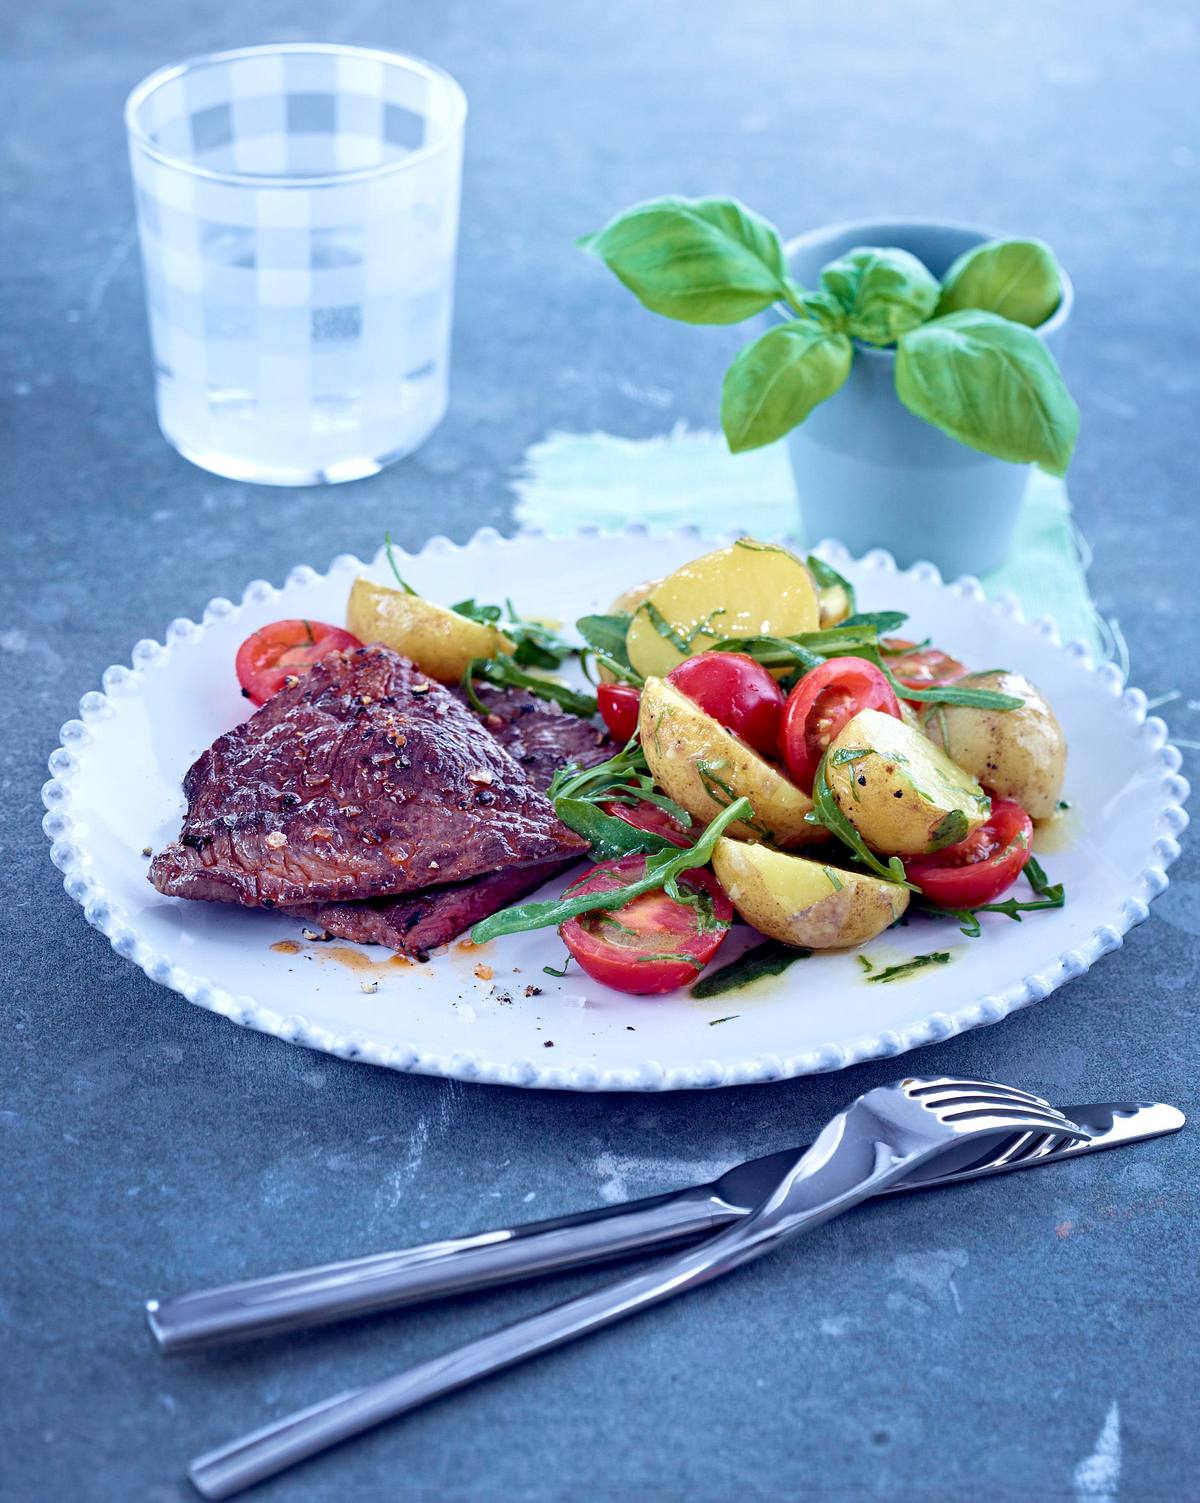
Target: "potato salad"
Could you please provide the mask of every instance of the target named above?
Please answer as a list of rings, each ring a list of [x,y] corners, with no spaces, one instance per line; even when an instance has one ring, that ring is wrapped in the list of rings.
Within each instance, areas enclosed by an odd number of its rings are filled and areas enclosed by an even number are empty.
[[[664,579],[631,584],[604,614],[581,617],[573,640],[554,626],[471,600],[450,607],[426,601],[397,575],[396,588],[360,579],[352,588],[346,624],[351,640],[385,645],[486,712],[479,694],[509,688],[551,699],[572,716],[601,719],[616,749],[596,766],[562,765],[547,790],[556,815],[589,843],[592,864],[555,899],[520,903],[488,914],[470,932],[477,944],[529,929],[557,930],[570,956],[593,978],[620,991],[652,996],[688,987],[702,997],[817,950],[853,950],[919,910],[978,938],[985,912],[1013,918],[1063,905],[1064,895],[1032,855],[1034,823],[1054,818],[1062,805],[1068,749],[1051,704],[1015,666],[975,673],[940,645],[908,638],[902,612],[858,610],[852,585],[817,556],[803,558],[777,544],[744,538],[692,561]],[[738,920],[759,933],[762,942],[747,957],[701,979]],[[886,980],[950,958],[937,951],[879,973],[863,956],[866,981]],[[566,681],[558,671],[574,655],[587,683]],[[320,647],[291,645],[284,669]],[[256,669],[277,672],[273,655]]]

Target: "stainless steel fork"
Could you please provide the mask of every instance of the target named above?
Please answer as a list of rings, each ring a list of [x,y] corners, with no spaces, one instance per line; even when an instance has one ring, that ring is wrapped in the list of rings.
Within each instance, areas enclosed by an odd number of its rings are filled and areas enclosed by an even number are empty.
[[[990,1136],[1027,1132],[1058,1138],[1086,1138],[1091,1135],[1042,1099],[1005,1085],[972,1080],[910,1078],[866,1093],[828,1123],[811,1147],[785,1164],[756,1207],[744,1219],[701,1244],[637,1274],[547,1310],[374,1385],[337,1396],[197,1459],[188,1474],[203,1497],[220,1500],[354,1435],[537,1354],[552,1349],[711,1280],[765,1254],[787,1238],[821,1225],[955,1147]]]

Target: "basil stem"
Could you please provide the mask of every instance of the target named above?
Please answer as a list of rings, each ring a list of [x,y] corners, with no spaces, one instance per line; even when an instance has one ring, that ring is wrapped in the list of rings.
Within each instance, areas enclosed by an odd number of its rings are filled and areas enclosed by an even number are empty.
[[[563,896],[554,900],[516,905],[489,916],[471,929],[471,941],[480,944],[503,935],[559,925],[584,913],[617,909],[647,892],[663,890],[679,901],[678,879],[690,870],[708,864],[717,841],[730,825],[754,813],[748,798],[740,798],[714,818],[694,846],[678,851],[664,851],[647,856],[643,876],[618,889]]]

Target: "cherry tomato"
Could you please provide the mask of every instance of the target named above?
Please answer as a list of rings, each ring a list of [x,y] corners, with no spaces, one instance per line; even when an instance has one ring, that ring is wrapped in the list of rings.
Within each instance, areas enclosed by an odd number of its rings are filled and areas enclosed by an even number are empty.
[[[640,799],[636,803],[628,804],[616,801],[605,802],[600,805],[601,811],[621,820],[637,829],[661,835],[675,845],[683,847],[693,843],[683,828],[666,810]]]
[[[598,685],[597,698],[600,714],[614,740],[625,746],[637,731],[640,702],[640,691],[632,685],[620,683]]]
[[[881,671],[868,661],[852,657],[834,657],[804,675],[790,692],[782,718],[780,742],[784,760],[794,781],[806,792],[811,791],[820,759],[845,724],[862,709],[873,709],[901,718],[897,696]]]
[[[916,644],[902,639],[888,638],[881,643],[886,655],[887,666],[895,678],[907,687],[918,689],[953,683],[965,674],[966,668],[961,662],[934,648],[917,648]]]
[[[947,908],[970,908],[990,902],[1013,885],[1031,855],[1032,819],[1017,802],[994,797],[990,818],[963,841],[933,853],[904,858],[906,877],[917,885],[930,903]]]
[[[596,911],[568,920],[559,931],[568,949],[590,977],[616,990],[637,995],[659,995],[692,983],[724,942],[732,919],[732,906],[716,879],[706,869],[698,868],[680,877],[681,886],[707,899],[702,906],[677,902],[661,890],[646,893],[613,911]],[[634,855],[601,863],[567,891],[572,895],[610,891],[635,881],[645,870],[645,856]]]
[[[705,652],[686,660],[669,673],[668,679],[679,691],[758,752],[772,758],[778,755],[779,722],[786,698],[777,682],[765,667],[744,653]]]
[[[344,629],[317,621],[297,619],[273,622],[253,633],[241,644],[236,655],[236,673],[244,695],[257,705],[261,705],[283,686],[287,677],[304,675],[319,659],[333,652],[361,646],[359,639]]]

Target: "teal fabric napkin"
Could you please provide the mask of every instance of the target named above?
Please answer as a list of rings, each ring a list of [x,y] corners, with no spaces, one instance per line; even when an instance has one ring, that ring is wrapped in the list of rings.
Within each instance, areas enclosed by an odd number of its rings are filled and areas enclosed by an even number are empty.
[[[689,430],[681,423],[669,433],[650,439],[628,439],[602,432],[588,434],[555,432],[528,450],[513,484],[516,495],[515,517],[520,524],[562,534],[585,524],[613,530],[635,520],[659,530],[691,523],[725,532],[735,522],[748,533],[783,536],[796,526],[797,503],[790,465],[783,444],[731,456],[720,433]],[[989,595],[1015,594],[1030,618],[1051,616],[1064,639],[1084,640],[1100,658],[1112,655],[1112,635],[1092,603],[1086,581],[1087,553],[1073,522],[1065,483],[1035,471],[1025,501],[1012,560],[980,581]]]

